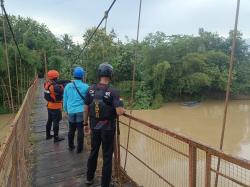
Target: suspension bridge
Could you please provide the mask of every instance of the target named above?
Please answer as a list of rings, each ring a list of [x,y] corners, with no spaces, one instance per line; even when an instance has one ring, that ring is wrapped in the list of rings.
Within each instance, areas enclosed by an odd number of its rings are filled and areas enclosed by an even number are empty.
[[[132,110],[121,116],[117,125],[117,132],[115,138],[115,147],[113,161],[113,166],[112,183],[116,186],[143,186],[147,187],[176,186],[202,187],[219,186],[237,186],[250,187],[250,160],[239,158],[223,152],[223,148],[224,132],[226,127],[227,111],[232,75],[238,18],[240,4],[240,0],[238,0],[235,23],[234,36],[232,47],[223,121],[223,125],[219,149],[208,146],[189,137],[184,136],[169,129],[164,128],[133,116]],[[84,186],[86,170],[86,162],[88,154],[87,144],[83,153],[79,154],[73,154],[67,150],[66,144],[63,143],[57,144],[44,139],[45,128],[44,124],[46,120],[45,104],[42,94],[42,82],[36,75],[30,84],[21,106],[18,111],[11,125],[4,142],[0,148],[0,186],[6,187],[47,186]],[[102,19],[75,60],[77,60],[91,41],[96,32],[105,20],[117,0],[114,0]],[[5,16],[18,52],[20,60],[24,61],[6,12],[4,5],[2,0],[2,9]],[[130,104],[133,103],[135,84],[135,64],[133,67],[133,78]],[[139,36],[142,0],[140,0],[139,9],[137,33],[137,44]],[[67,125],[64,119],[60,127],[60,131],[65,135],[67,131]],[[97,173],[95,180],[94,186],[100,186],[100,175]],[[145,143],[146,147],[139,144],[132,144],[135,138]],[[161,163],[157,162],[159,155],[164,155],[165,160]],[[135,63],[137,59],[137,51],[135,51]]]

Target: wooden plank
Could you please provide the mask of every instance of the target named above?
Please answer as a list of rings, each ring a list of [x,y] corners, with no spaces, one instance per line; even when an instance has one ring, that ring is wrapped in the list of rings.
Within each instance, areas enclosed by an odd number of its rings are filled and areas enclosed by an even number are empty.
[[[62,121],[59,126],[60,128],[59,132],[60,136],[64,136],[66,140],[58,143],[54,143],[53,140],[45,140],[45,134],[47,115],[46,103],[42,95],[42,86],[40,83],[40,90],[37,95],[35,100],[36,102],[33,108],[33,114],[31,123],[32,135],[34,139],[33,154],[32,181],[32,186],[40,187],[45,186],[51,187],[62,186],[85,186],[84,184],[86,177],[86,170],[88,155],[88,153],[85,149],[83,153],[79,154],[75,152],[70,152],[68,149],[67,134],[68,132],[67,121]],[[97,180],[96,184],[100,185],[100,178],[97,174]]]

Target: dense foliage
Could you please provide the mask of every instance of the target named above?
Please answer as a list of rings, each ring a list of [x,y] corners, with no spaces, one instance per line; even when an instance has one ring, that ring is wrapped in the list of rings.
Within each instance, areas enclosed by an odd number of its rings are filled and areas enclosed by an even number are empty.
[[[215,33],[207,32],[203,29],[199,29],[198,36],[182,35],[177,35],[167,36],[161,32],[152,33],[147,36],[138,44],[132,40],[121,42],[113,32],[106,35],[101,29],[97,34],[91,44],[86,51],[85,62],[84,66],[88,69],[88,82],[95,82],[95,74],[98,64],[103,61],[109,61],[115,68],[115,73],[114,84],[119,87],[122,92],[123,97],[128,101],[131,95],[131,90],[132,68],[134,62],[136,65],[136,88],[134,108],[138,109],[157,108],[167,101],[180,100],[190,100],[194,99],[199,100],[209,98],[220,98],[224,97],[227,81],[228,69],[232,39],[232,32],[230,32],[228,37],[222,37]],[[250,75],[250,58],[249,47],[243,38],[241,33],[237,33],[237,43],[234,73],[234,78],[232,88],[232,94],[236,95],[240,94],[249,95]],[[85,35],[85,39],[94,30],[90,28]],[[134,50],[138,50],[138,55],[136,59]]]
[[[57,69],[61,74],[61,78],[70,79],[71,77],[72,68],[77,65],[83,66],[87,72],[87,82],[90,84],[97,81],[96,72],[98,65],[102,62],[109,62],[114,66],[115,72],[113,83],[120,89],[127,104],[131,94],[132,69],[134,62],[136,69],[135,75],[136,81],[136,87],[133,107],[137,109],[158,108],[166,101],[200,99],[223,96],[226,87],[228,68],[232,38],[232,32],[226,37],[199,29],[198,36],[188,35],[176,35],[168,36],[162,32],[150,33],[138,44],[133,40],[121,41],[114,31],[107,33],[101,29],[97,32],[93,39],[81,56],[76,59],[82,46],[74,44],[70,36],[66,34],[60,39],[56,38],[48,29],[46,26],[38,23],[32,19],[12,16],[11,20],[24,60],[21,64],[17,63],[17,69],[15,61],[15,49],[13,40],[7,27],[6,30],[12,87],[15,104],[15,106],[19,106],[18,96],[23,97],[26,90],[36,71],[42,76],[44,73],[44,53],[45,51],[49,69]],[[237,44],[234,73],[234,78],[232,88],[232,94],[242,94],[249,95],[250,87],[250,58],[249,47],[243,38],[242,33],[237,33]],[[8,85],[8,80],[4,50],[3,29],[0,25],[0,70],[1,76],[0,80],[1,84],[0,95],[0,113],[8,109],[9,94]],[[95,28],[90,28],[82,35],[85,43]]]
[[[39,23],[29,18],[26,18],[11,16],[10,19],[16,38],[18,44],[22,55],[22,59],[21,62],[17,51],[10,31],[5,19],[5,25],[7,48],[7,54],[10,72],[11,88],[12,93],[14,102],[14,107],[16,111],[21,104],[27,89],[31,83],[37,71],[40,75],[44,75],[44,54],[46,51],[48,64],[49,68],[54,68],[59,69],[63,67],[63,64],[66,64],[66,57],[67,55],[63,47],[65,47],[65,41],[61,41],[54,36],[45,25]],[[3,24],[3,17],[0,17],[1,24],[0,25],[0,75],[0,113],[10,112],[12,107],[11,106],[11,97],[9,79],[8,74],[7,61],[5,49],[4,35]]]

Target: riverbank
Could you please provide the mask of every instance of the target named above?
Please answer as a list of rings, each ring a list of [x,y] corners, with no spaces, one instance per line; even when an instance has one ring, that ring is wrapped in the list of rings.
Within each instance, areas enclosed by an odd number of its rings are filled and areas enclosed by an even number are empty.
[[[15,114],[1,114],[0,117],[0,146],[2,142],[3,141],[7,131],[8,131],[9,128],[8,127],[9,124],[11,123],[15,116]]]

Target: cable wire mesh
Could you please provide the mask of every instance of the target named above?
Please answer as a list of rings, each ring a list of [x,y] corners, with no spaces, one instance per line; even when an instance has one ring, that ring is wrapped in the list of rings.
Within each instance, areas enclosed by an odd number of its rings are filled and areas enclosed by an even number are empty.
[[[179,187],[192,186],[204,187],[214,186],[215,184],[216,174],[218,177],[218,185],[216,186],[222,187],[226,186],[233,187],[239,186],[248,187],[250,186],[250,161],[231,156],[223,152],[195,141],[189,138],[169,130],[161,128],[156,125],[147,122],[129,115],[126,115],[120,118],[120,150],[121,162],[120,169],[131,179],[137,184],[146,187],[156,186],[154,187],[175,186]],[[217,165],[220,158],[220,168],[217,173]]]

